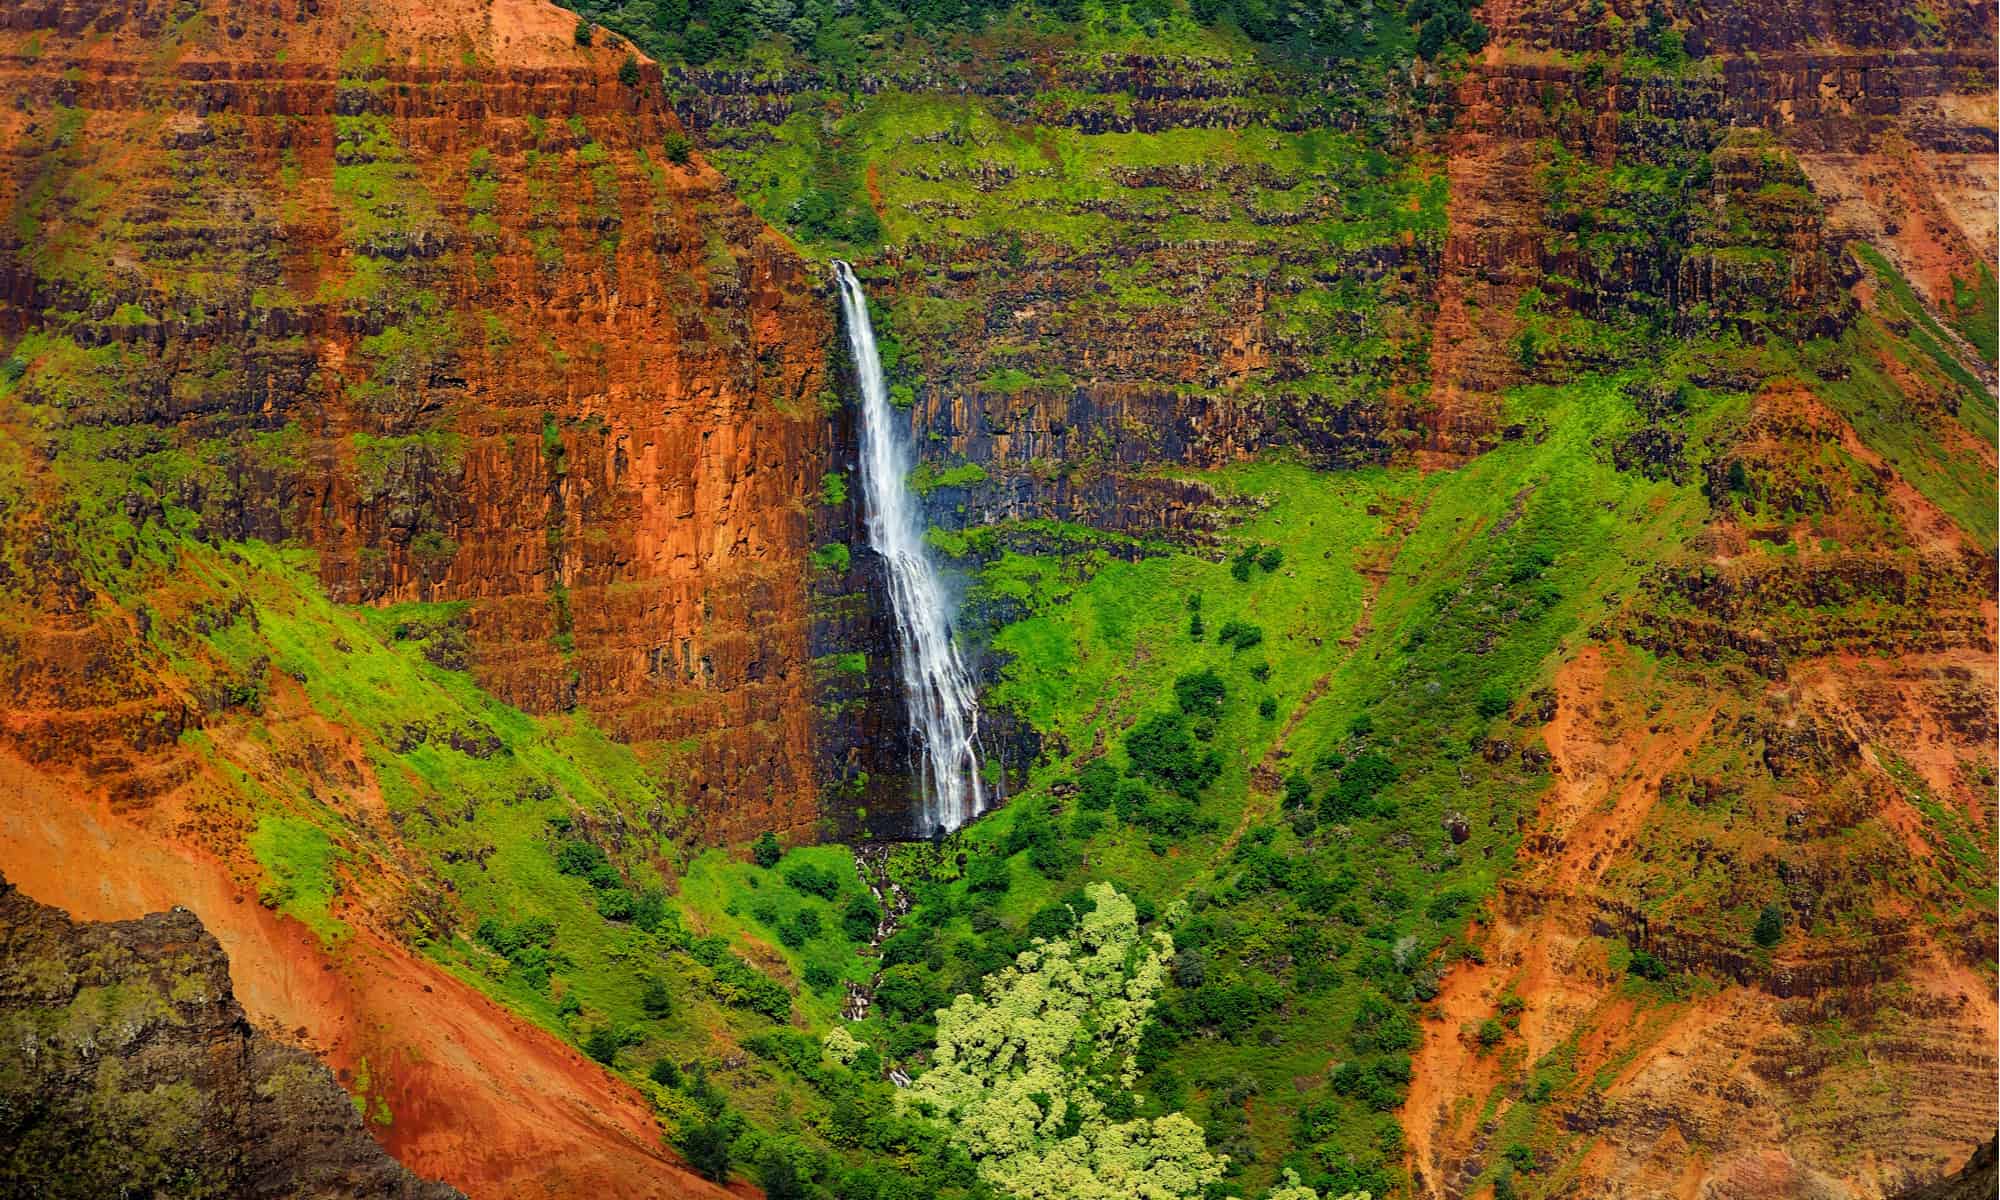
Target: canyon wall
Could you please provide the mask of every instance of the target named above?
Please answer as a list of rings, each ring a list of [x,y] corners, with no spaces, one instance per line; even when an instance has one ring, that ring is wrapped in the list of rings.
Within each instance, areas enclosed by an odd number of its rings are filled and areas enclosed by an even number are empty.
[[[720,1194],[677,1162],[646,1099],[549,1032],[434,957],[466,919],[466,883],[449,872],[488,866],[475,803],[576,815],[622,840],[633,868],[655,879],[677,844],[819,833],[806,573],[830,440],[824,350],[832,328],[811,272],[683,142],[652,68],[609,37],[583,47],[563,12],[540,4],[292,0],[266,5],[48,0],[1,11],[0,231],[0,639],[0,833],[11,875],[31,896],[97,920],[124,920],[181,903],[196,909],[231,958],[246,1012],[324,1059],[365,1110],[367,1130],[411,1168],[480,1196],[594,1193],[658,1197]]]
[[[326,593],[340,602],[452,604],[475,680],[533,714],[587,710],[615,739],[641,748],[716,838],[773,827],[806,837],[816,821],[804,566],[828,437],[821,404],[829,320],[809,270],[697,159],[664,148],[677,131],[649,64],[620,77],[621,50],[577,47],[560,11],[526,5],[429,7],[304,1],[270,8],[62,2],[13,6],[3,20],[9,88],[1,326],[17,337],[12,423],[30,450],[10,543],[39,547],[21,577],[54,591],[31,618],[57,627],[14,659],[20,702],[9,732],[21,753],[80,767],[129,800],[176,780],[159,762],[121,770],[128,746],[160,747],[142,723],[199,726],[201,705],[137,678],[80,690],[73,669],[94,657],[137,657],[86,594],[108,573],[133,593],[172,573],[159,538],[283,540],[312,549]]]
[[[1990,407],[1994,362],[1966,340],[1993,320],[1971,297],[1994,269],[1994,8],[1956,5],[1940,19],[1915,6],[1696,6],[1659,8],[1673,41],[1638,50],[1651,9],[1536,4],[1487,6],[1496,37],[1460,86],[1444,319],[1468,350],[1443,363],[1440,383],[1470,393],[1619,351],[1601,333],[1635,314],[1670,313],[1679,333],[1723,319],[1751,338],[1836,339],[1845,350],[1763,383],[1743,416],[1720,431],[1706,469],[1714,515],[1559,672],[1550,702],[1520,740],[1550,761],[1556,782],[1527,823],[1516,870],[1478,929],[1479,961],[1451,973],[1433,1012],[1405,1117],[1420,1195],[1477,1196],[1501,1174],[1515,1187],[1596,1195],[1891,1196],[1953,1169],[1994,1124],[1990,909],[1974,896],[1992,866],[1952,832],[1995,828],[1990,766],[1994,575],[1987,485],[1996,459],[1978,411]],[[1687,469],[1671,398],[1661,392],[1652,425],[1612,452],[1663,476]],[[1775,951],[1747,943],[1728,914],[1775,875],[1784,932]],[[1620,980],[1627,952],[1679,999],[1661,1009]],[[1659,171],[1700,180],[1703,196],[1658,188]],[[1506,1031],[1498,1052],[1475,1037],[1483,1022]],[[1915,326],[1934,354],[1894,345]],[[1555,1162],[1531,1148],[1568,1146]]]

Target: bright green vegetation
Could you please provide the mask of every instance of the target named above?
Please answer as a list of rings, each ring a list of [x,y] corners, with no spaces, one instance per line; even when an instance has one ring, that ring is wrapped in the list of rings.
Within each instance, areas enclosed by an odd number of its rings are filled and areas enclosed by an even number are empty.
[[[1954,294],[1952,298],[1953,325],[1979,352],[1989,366],[2000,362],[2000,283],[1989,264],[1980,263],[1975,280],[1954,279]]]
[[[1110,753],[1047,763],[1030,790],[965,834],[975,853],[963,878],[918,884],[920,903],[886,951],[881,1011],[855,1032],[893,1057],[924,1048],[929,1009],[977,986],[1021,934],[1062,935],[1087,880],[1117,880],[1149,921],[1179,905],[1172,971],[1138,1055],[1142,1114],[1192,1113],[1239,1190],[1271,1187],[1288,1168],[1318,1190],[1395,1192],[1401,1173],[1400,1131],[1387,1113],[1399,1104],[1416,1035],[1412,1007],[1434,993],[1440,969],[1459,952],[1462,924],[1511,856],[1515,814],[1547,778],[1510,758],[1491,763],[1479,750],[1544,679],[1554,655],[1708,511],[1697,489],[1616,470],[1592,441],[1643,423],[1620,379],[1524,391],[1513,414],[1547,435],[1515,441],[1453,473],[1378,471],[1325,474],[1279,461],[1221,472],[1211,482],[1269,503],[1230,534],[1250,557],[1162,553],[1129,562],[1096,553],[1045,559],[1005,552],[984,564],[982,586],[1026,604],[1031,615],[998,631],[995,647],[1013,657],[992,697],[1073,748],[1105,743]],[[1697,396],[1697,423],[1729,406]],[[1266,721],[1256,710],[1268,694],[1284,718]],[[1209,633],[1189,636],[1194,597]]]
[[[1461,0],[1374,1],[1357,6],[1326,1],[1281,6],[1261,0],[1194,0],[1186,6],[1170,0],[1059,0],[1049,5],[1024,6],[1016,0],[921,0],[895,7],[875,1],[845,8],[819,3],[760,3],[755,0],[566,0],[566,7],[620,31],[658,59],[695,66],[807,64],[830,73],[850,74],[879,58],[886,33],[895,37],[891,47],[912,58],[921,50],[946,53],[993,36],[1023,39],[1074,38],[1095,49],[1114,50],[1138,46],[1180,48],[1211,31],[1230,30],[1280,55],[1323,66],[1407,58],[1413,51],[1427,59],[1481,49],[1488,35]],[[588,21],[578,24],[578,43],[588,45]]]
[[[761,215],[797,234],[812,252],[856,257],[864,269],[876,239],[920,251],[876,291],[885,369],[901,395],[949,385],[1010,394],[1064,391],[1071,383],[1048,348],[1064,339],[1117,336],[1161,319],[1212,325],[1243,320],[1256,293],[1270,294],[1273,331],[1298,344],[1297,362],[1269,388],[1329,411],[1345,400],[1379,401],[1388,382],[1408,375],[1423,358],[1422,332],[1403,316],[1403,284],[1347,265],[1442,242],[1445,181],[1430,162],[1381,152],[1377,133],[1289,132],[1273,127],[1165,129],[1147,133],[1088,132],[1044,115],[1033,125],[989,102],[964,97],[889,91],[856,106],[840,94],[798,96],[788,121],[733,133],[710,153]],[[972,272],[976,294],[1010,286],[1029,263],[1067,262],[1110,285],[1042,301],[1035,331],[968,333],[982,308],[967,301],[962,278]],[[867,237],[808,216],[830,205],[863,211],[873,204]],[[1176,247],[1229,246],[1221,260]],[[1260,86],[1247,61],[1237,62],[1247,88]],[[1091,457],[1073,452],[1065,460],[1073,470]],[[1237,52],[1219,43],[1209,49],[1225,58]]]
[[[2000,436],[1993,397],[1954,352],[1952,341],[1899,273],[1872,247],[1858,243],[1855,251],[1887,294],[1884,318],[1864,314],[1847,333],[1840,348],[1821,352],[1845,366],[1847,377],[1829,380],[1820,389],[1871,447],[1970,536],[1990,549],[1994,544],[1993,514],[2000,499],[1994,476],[1971,450],[1980,442],[1992,447]],[[1942,413],[1926,412],[1927,406],[1909,402],[1913,386],[1928,391]],[[1900,336],[1885,327],[1885,320],[1899,320],[1904,331]],[[1901,367],[1902,379],[1891,375],[1892,365]]]
[[[1194,1195],[1220,1180],[1224,1163],[1205,1148],[1202,1129],[1182,1114],[1138,1115],[1141,1099],[1133,1090],[1141,1044],[1174,952],[1171,935],[1157,928],[1141,935],[1135,905],[1107,883],[1087,887],[1072,932],[1031,948],[985,984],[983,998],[961,994],[938,1017],[938,1038],[931,1069],[897,1099],[901,1109],[947,1119],[952,1139],[972,1157],[982,1177],[999,1190],[1020,1197],[1059,1196],[1087,1200],[1169,1200]],[[1291,1200],[1318,1200],[1292,1173],[1277,1194]]]
[[[272,881],[259,897],[263,903],[297,918],[329,942],[346,931],[345,926],[330,915],[330,905],[335,893],[335,850],[324,829],[288,815],[274,813],[263,816],[249,839],[250,848]]]
[[[327,914],[333,897],[368,880],[358,864],[391,851],[366,807],[379,801],[413,859],[403,933],[445,966],[637,1078],[652,1060],[787,1023],[798,1008],[819,1023],[837,1011],[839,981],[857,970],[853,938],[842,918],[848,904],[865,896],[844,849],[794,851],[784,870],[816,869],[809,895],[787,884],[787,875],[688,854],[668,769],[656,771],[579,715],[534,718],[495,700],[452,664],[464,655],[463,605],[404,604],[381,609],[347,609],[322,598],[304,553],[245,542],[217,551],[182,548],[185,581],[205,595],[237,598],[184,613],[157,612],[150,643],[189,678],[274,680],[284,696],[245,697],[240,704],[299,706],[357,737],[376,799],[309,786],[301,756],[244,756],[242,747],[191,733],[190,744],[225,767],[256,816],[250,845],[271,878],[264,899],[332,939],[345,929]],[[783,1095],[748,1081],[731,1095],[752,1112],[769,1115]],[[672,900],[663,867],[681,876]]]
[[[1796,164],[1764,134],[1713,130],[1610,165],[1552,142],[1538,149],[1547,253],[1575,266],[1519,294],[1509,355],[1526,377],[1494,416],[1496,447],[1446,471],[1408,466],[1427,408],[1447,176],[1415,127],[1437,119],[1412,55],[1451,64],[1486,37],[1460,0],[1281,6],[1253,0],[827,6],[778,0],[585,0],[576,7],[676,65],[718,64],[789,85],[771,122],[698,131],[735,192],[815,258],[851,257],[867,282],[894,405],[911,412],[965,403],[971,431],[931,433],[908,485],[932,503],[931,545],[968,579],[964,632],[1002,663],[985,703],[1032,728],[1048,749],[1007,804],[947,846],[897,846],[884,868],[916,901],[876,956],[864,952],[884,914],[842,846],[702,847],[680,787],[691,748],[621,745],[580,712],[531,717],[474,683],[467,604],[344,607],[325,598],[309,551],[244,539],[245,477],[297,477],[310,451],[303,419],[157,426],[138,399],[247,395],[242,354],[222,350],[169,369],[138,344],[36,331],[9,348],[0,393],[21,436],[0,439],[0,580],[46,580],[21,532],[31,476],[69,505],[48,540],[208,719],[185,735],[267,878],[261,899],[333,942],[355,895],[398,917],[408,942],[645,1090],[682,1154],[714,1179],[750,1178],[776,1199],[1402,1196],[1408,1192],[1399,1109],[1443,974],[1478,949],[1467,927],[1513,863],[1525,815],[1552,783],[1535,742],[1556,670],[1588,642],[1621,645],[1626,683],[1666,709],[1679,690],[1712,689],[1729,720],[1755,723],[1750,652],[1677,645],[1667,633],[1705,619],[1691,537],[1721,519],[1763,536],[1737,558],[1778,574],[1806,558],[1790,527],[1820,522],[1819,547],[1913,559],[1869,463],[1830,437],[1794,454],[1757,449],[1766,383],[1806,389],[1978,544],[1993,547],[1995,412],[1962,343],[1993,361],[1994,276],[1984,270],[1934,313],[1879,253],[1856,246],[1879,306],[1851,313],[1844,293],[1785,299],[1820,210]],[[387,117],[337,117],[332,190],[346,245],[321,297],[370,322],[347,364],[347,400],[368,423],[331,450],[366,502],[403,507],[411,565],[433,572],[459,551],[412,480],[457,478],[467,455],[429,383],[476,347],[516,353],[496,316],[454,313],[434,258],[449,243],[490,281],[507,205],[525,207],[529,254],[545,280],[601,267],[622,241],[619,171],[584,121],[533,119],[519,169],[482,150],[445,182],[424,180]],[[1663,884],[1656,862],[1608,869],[1607,894],[1764,965],[1811,937],[1857,932],[1859,883],[1829,884],[1802,922],[1781,878],[1712,855]],[[1522,1092],[1487,1101],[1493,1151],[1481,1178],[1507,1196],[1561,1154],[1555,1094],[1580,1083],[1575,1040],[1523,1063],[1518,996],[1465,1032]],[[1034,516],[990,522],[984,498],[1113,474],[1214,488],[1220,528],[1182,536]],[[1878,827],[1844,833],[1842,847],[1969,910],[1993,911],[1993,855],[1906,763],[1884,768],[1938,854],[1910,866]],[[36,271],[91,287],[104,248],[35,234],[52,213],[84,226],[116,197],[61,145],[83,119],[65,109],[14,219]],[[1782,593],[1745,619],[1809,652],[1909,620],[1911,602],[1851,589],[1807,601]],[[1712,983],[1616,936],[1592,943],[1645,1024]],[[1675,851],[1781,798],[1774,783],[1700,802],[1664,786],[1648,844]],[[1700,70],[1661,15],[1629,31],[1628,72],[1673,77]],[[1025,462],[985,453],[989,425],[1026,412],[1072,439]],[[1291,451],[1207,456],[1170,425],[1188,414]],[[696,209],[698,275],[738,272],[716,198]],[[581,421],[542,414],[538,450],[562,482]],[[867,653],[827,646],[809,669],[835,690],[868,676]],[[177,304],[198,306],[242,263],[198,257]],[[381,89],[381,49],[362,42],[342,65],[342,88]],[[1745,775],[1746,751],[1712,740],[1688,759],[1705,776]],[[229,183],[219,150],[173,152],[192,188]],[[805,484],[815,520],[855,499],[836,470]],[[569,592],[550,586],[557,651],[578,659]],[[820,582],[849,573],[854,550],[827,540],[808,559]],[[163,316],[121,301],[100,324],[131,336]],[[1686,264],[1714,285],[1696,301],[1661,285]],[[1572,129],[1590,114],[1548,91],[1551,124]],[[1146,88],[1117,65],[1124,54],[1160,55]],[[1104,405],[1108,375],[1159,407]],[[312,361],[305,339],[266,339],[273,359]],[[663,198],[670,173],[644,151],[640,171]],[[1154,102],[1177,83],[1203,93],[1178,110]],[[866,1018],[842,1019],[849,988],[871,993]],[[668,86],[688,93],[728,79],[684,72]],[[673,133],[657,156],[684,165],[693,149]],[[702,308],[714,348],[736,337]]]

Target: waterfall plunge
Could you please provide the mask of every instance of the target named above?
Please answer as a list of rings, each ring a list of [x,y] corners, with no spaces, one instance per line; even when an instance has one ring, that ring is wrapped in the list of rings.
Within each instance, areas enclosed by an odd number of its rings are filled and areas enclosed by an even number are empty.
[[[849,344],[862,393],[861,481],[869,543],[885,559],[900,667],[913,734],[920,748],[922,796],[918,825],[923,834],[954,831],[984,810],[976,739],[978,714],[976,693],[952,636],[945,594],[925,546],[923,521],[905,481],[911,464],[898,436],[862,288],[847,262],[834,261]]]

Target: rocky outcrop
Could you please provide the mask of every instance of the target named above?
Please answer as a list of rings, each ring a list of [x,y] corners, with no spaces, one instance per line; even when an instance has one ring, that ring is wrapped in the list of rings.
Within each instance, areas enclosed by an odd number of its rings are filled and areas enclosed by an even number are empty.
[[[1904,1192],[1897,1200],[1981,1200],[2000,1192],[2000,1155],[1995,1154],[2000,1142],[1990,1138],[1985,1144],[1979,1147],[1959,1170],[1948,1178]]]
[[[232,992],[228,961],[214,937],[185,908],[116,923],[76,923],[0,879],[0,1038],[10,1049],[0,1073],[0,1194],[54,1198],[179,1192],[274,1200],[303,1195],[344,1200],[463,1200],[457,1189],[416,1178],[370,1139],[361,1115],[327,1068],[307,1053],[253,1029]]]

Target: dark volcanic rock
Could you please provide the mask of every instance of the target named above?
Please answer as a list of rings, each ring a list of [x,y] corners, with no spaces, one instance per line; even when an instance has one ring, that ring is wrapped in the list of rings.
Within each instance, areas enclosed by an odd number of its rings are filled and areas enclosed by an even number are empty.
[[[2000,1139],[1990,1139],[1976,1149],[1960,1170],[1941,1180],[1903,1193],[1896,1200],[1986,1200],[2000,1193],[2000,1158],[1996,1158],[1996,1147],[2000,1147]]]
[[[194,914],[181,908],[125,922],[78,924],[59,910],[40,905],[0,878],[0,1072],[0,1197],[222,1196],[253,1200],[299,1197],[464,1200],[456,1188],[416,1178],[371,1140],[353,1104],[323,1063],[252,1028],[232,992],[227,956]]]

